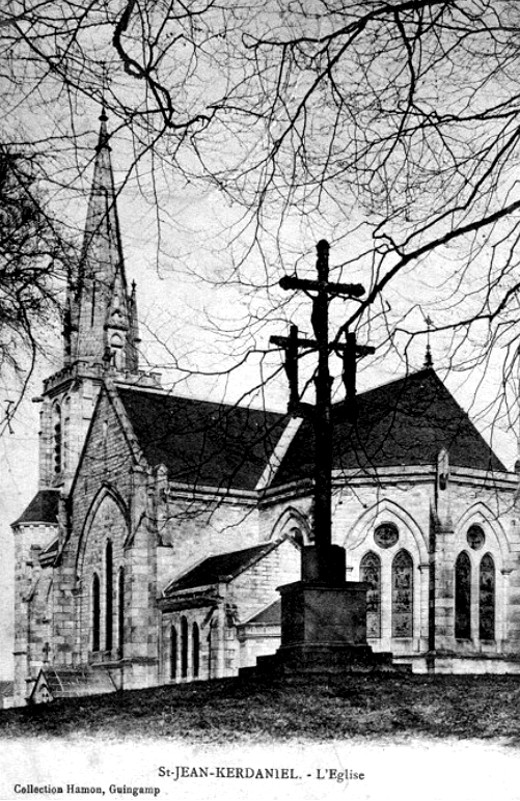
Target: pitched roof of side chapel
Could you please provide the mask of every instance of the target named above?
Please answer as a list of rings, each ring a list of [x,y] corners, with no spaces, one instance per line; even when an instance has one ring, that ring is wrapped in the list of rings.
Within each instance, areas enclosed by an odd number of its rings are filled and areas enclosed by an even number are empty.
[[[467,415],[431,368],[427,368],[390,383],[359,394],[357,398],[357,416],[355,422],[349,422],[347,408],[341,403],[334,407],[333,467],[337,470],[367,470],[386,467],[430,465],[436,463],[439,451],[443,448],[448,449],[450,465],[465,468],[488,471],[507,471],[477,430]],[[290,445],[273,482],[277,485],[310,476],[313,468],[314,436],[311,423],[305,420]]]
[[[170,583],[164,591],[166,597],[177,591],[215,584],[221,582],[228,582],[250,567],[280,545],[280,541],[260,544],[259,545],[237,551],[230,552],[209,557]]]
[[[174,396],[119,387],[118,391],[138,442],[148,462],[152,465],[164,464],[168,471],[169,480],[193,485],[254,490],[285,427],[287,417],[277,413]]]

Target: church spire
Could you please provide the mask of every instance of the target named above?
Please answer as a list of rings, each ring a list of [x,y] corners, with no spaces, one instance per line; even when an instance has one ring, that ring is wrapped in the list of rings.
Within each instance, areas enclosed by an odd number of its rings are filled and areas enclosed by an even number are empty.
[[[135,297],[131,298],[128,294],[112,165],[110,139],[107,124],[107,116],[103,105],[94,162],[94,169],[80,260],[75,286],[69,286],[69,307],[65,338],[65,363],[77,361],[102,364],[126,371],[137,371],[137,356],[135,334],[137,323],[134,319]]]
[[[426,347],[425,358],[423,368],[433,368],[433,360],[431,352],[430,341],[430,332],[432,324],[433,324],[431,318],[428,316],[424,318],[427,325],[427,343]]]

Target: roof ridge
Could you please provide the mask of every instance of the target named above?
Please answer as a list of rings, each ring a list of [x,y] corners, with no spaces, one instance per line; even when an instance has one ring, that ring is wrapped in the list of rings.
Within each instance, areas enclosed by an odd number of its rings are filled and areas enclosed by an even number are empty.
[[[150,387],[145,387],[138,385],[131,385],[114,382],[118,391],[127,392],[140,392],[155,397],[162,397],[194,403],[202,404],[230,409],[237,409],[264,414],[276,415],[282,418],[286,416],[286,413],[270,409],[256,407],[236,402],[232,403],[201,398],[197,398],[187,395],[175,394],[169,390],[163,389],[156,390]]]
[[[226,582],[235,578],[280,545],[283,540],[275,541],[268,541],[244,548],[213,554],[189,567],[168,583],[162,594],[165,598],[170,593],[199,586],[203,586],[219,582]],[[219,569],[218,561],[229,560],[247,552],[252,552],[246,559],[233,567],[229,566],[228,570]],[[195,584],[189,583],[176,589],[174,585],[186,583],[191,574],[199,572],[205,567],[208,574],[197,580],[201,583]],[[214,570],[207,570],[212,564],[216,564]]]
[[[409,379],[415,378],[422,373],[431,373],[444,388],[447,389],[442,381],[433,367],[424,367],[415,371],[406,373],[399,377],[366,389],[358,393],[358,398],[362,397],[370,393],[405,381]],[[342,399],[333,404],[333,407],[341,406],[345,401]]]
[[[343,412],[341,404],[334,404],[335,449],[334,458],[335,469],[347,470],[384,469],[391,466],[403,466],[435,464],[440,447],[449,448],[451,464],[486,472],[509,472],[467,412],[431,366],[427,367],[368,390],[358,396],[358,413],[356,421],[352,422]],[[309,444],[314,436],[310,426],[302,426],[290,446],[273,482],[273,486],[279,486],[313,475]]]

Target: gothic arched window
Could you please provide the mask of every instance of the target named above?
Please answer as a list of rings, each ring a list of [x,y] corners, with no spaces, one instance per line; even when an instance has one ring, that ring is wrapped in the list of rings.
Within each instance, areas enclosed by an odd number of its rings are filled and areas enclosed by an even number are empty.
[[[92,583],[92,651],[96,652],[100,650],[100,585],[99,576],[94,572]]]
[[[369,552],[362,557],[360,565],[360,580],[368,584],[368,588],[366,597],[367,611],[366,617],[367,631],[367,637],[374,638],[381,638],[381,560],[375,553]]]
[[[52,422],[53,428],[53,470],[55,475],[61,474],[62,466],[62,418],[60,405],[56,403],[53,408]]]
[[[493,640],[495,637],[495,565],[492,557],[489,553],[484,555],[480,563],[479,586],[479,638],[482,640]]]
[[[181,631],[181,677],[186,679],[188,672],[188,623],[186,618],[182,616],[180,625]]]
[[[170,629],[170,679],[175,680],[177,677],[178,652],[177,631],[173,624]]]
[[[200,661],[200,641],[199,628],[198,624],[194,621],[192,628],[192,673],[194,678],[197,678],[199,675]]]
[[[120,657],[123,657],[124,647],[124,618],[125,600],[124,596],[125,590],[124,571],[124,567],[120,567],[118,575],[118,644]]]
[[[105,650],[111,651],[113,646],[113,559],[112,544],[109,539],[106,544],[105,559],[105,579],[106,583],[105,608]]]
[[[463,551],[458,555],[455,565],[455,639],[471,639],[471,565],[469,557],[467,553]]]
[[[396,555],[392,564],[392,636],[396,638],[413,637],[413,559],[406,550],[401,550]]]

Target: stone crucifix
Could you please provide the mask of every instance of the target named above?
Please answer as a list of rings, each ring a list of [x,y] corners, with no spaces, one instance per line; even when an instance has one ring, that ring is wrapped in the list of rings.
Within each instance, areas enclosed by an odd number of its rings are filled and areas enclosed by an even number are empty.
[[[357,346],[355,333],[346,333],[344,343],[329,340],[329,303],[333,297],[357,298],[364,294],[364,287],[359,284],[333,283],[329,281],[329,243],[322,239],[317,245],[317,280],[302,279],[296,276],[284,276],[279,283],[283,290],[302,290],[312,293],[312,306],[311,321],[315,339],[299,338],[297,326],[292,325],[288,337],[272,336],[270,342],[285,349],[285,368],[288,376],[290,393],[288,409],[289,415],[309,417],[313,424],[315,441],[314,490],[314,529],[315,557],[312,578],[324,583],[330,583],[338,573],[333,563],[335,559],[331,539],[332,453],[332,409],[331,394],[332,380],[329,367],[329,355],[334,352],[343,358],[343,379],[346,391],[346,401],[351,415],[355,414],[355,374],[357,357],[374,352],[374,347]],[[317,351],[318,362],[315,374],[315,405],[302,403],[299,396],[298,379],[298,358],[301,349]]]

